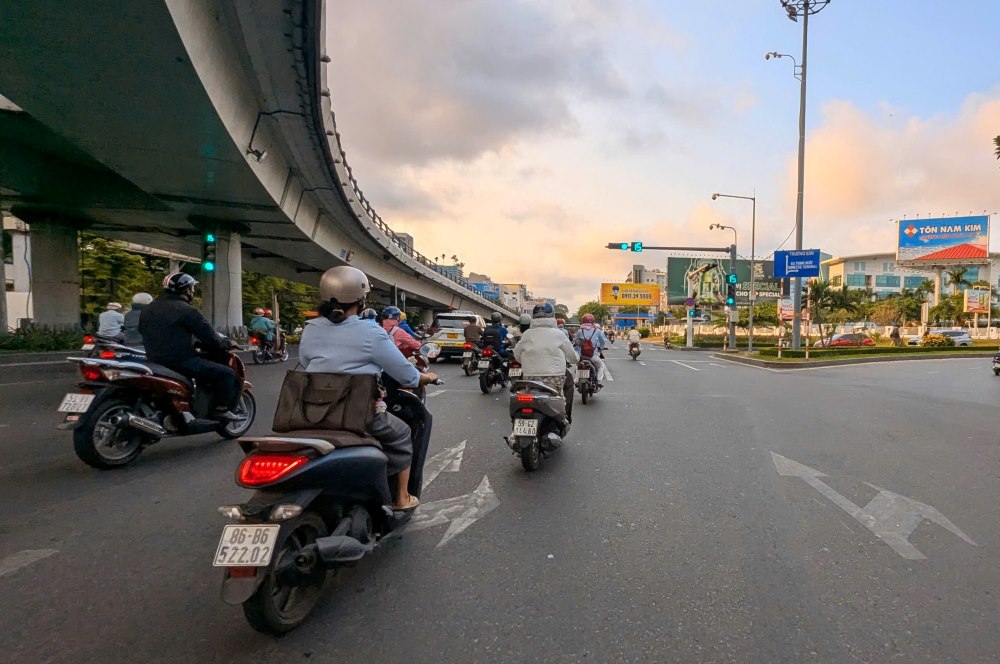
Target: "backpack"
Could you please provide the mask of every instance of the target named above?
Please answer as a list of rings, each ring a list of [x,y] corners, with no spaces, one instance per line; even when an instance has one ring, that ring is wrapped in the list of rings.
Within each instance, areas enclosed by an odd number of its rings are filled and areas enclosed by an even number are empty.
[[[580,353],[582,357],[592,358],[595,353],[595,348],[592,339],[595,333],[592,331],[590,338],[584,336],[582,329],[578,334],[580,339]]]
[[[489,326],[482,332],[482,346],[493,346],[496,351],[500,349],[502,344],[498,327]]]

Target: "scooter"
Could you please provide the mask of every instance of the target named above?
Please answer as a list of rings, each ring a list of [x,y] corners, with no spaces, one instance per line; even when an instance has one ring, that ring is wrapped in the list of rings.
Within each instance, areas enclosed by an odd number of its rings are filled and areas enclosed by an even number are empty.
[[[481,352],[477,346],[471,343],[467,342],[463,344],[463,354],[462,367],[466,376],[470,376],[477,371]]]
[[[114,359],[145,360],[145,352],[143,348],[126,346],[120,341],[121,337],[111,337],[87,334],[83,337],[81,349],[87,358]]]
[[[637,359],[641,352],[640,345],[637,343],[630,343],[628,352],[634,362]]]
[[[498,385],[502,387],[506,386],[508,382],[507,373],[507,366],[505,358],[498,353],[491,347],[487,347],[483,351],[482,357],[479,361],[478,366],[480,371],[479,380],[481,391],[485,394],[490,393],[494,385]]]
[[[355,565],[388,535],[411,520],[412,511],[393,510],[395,486],[387,478],[387,458],[373,439],[350,432],[312,430],[285,436],[247,437],[238,441],[246,454],[237,471],[236,484],[256,491],[245,504],[220,506],[219,512],[236,523],[225,526],[212,565],[224,568],[222,600],[231,605],[242,605],[246,620],[257,631],[275,634],[286,633],[304,622],[322,596],[328,570]],[[410,425],[413,454],[408,491],[419,498],[423,482],[423,467],[432,426],[431,415],[418,395],[385,382],[387,410]],[[438,346],[425,343],[423,354],[441,353]]]
[[[254,364],[259,364],[273,361],[286,362],[289,358],[289,352],[285,340],[285,336],[283,332],[278,332],[275,341],[277,345],[267,341],[263,336],[255,335],[250,336],[249,340],[252,350],[252,357]]]
[[[98,469],[120,468],[133,462],[145,448],[167,437],[192,435],[213,432],[230,439],[238,438],[249,430],[256,416],[256,404],[250,382],[245,379],[245,367],[237,355],[227,351],[224,361],[236,374],[240,383],[240,397],[233,411],[240,419],[225,421],[210,417],[212,408],[211,395],[196,388],[194,380],[161,365],[143,360],[88,358],[67,358],[78,363],[83,382],[78,384],[79,392],[66,394],[57,410],[67,414],[59,429],[72,430],[75,453],[82,461]]]
[[[566,399],[562,393],[540,382],[527,380],[518,380],[513,383],[509,406],[509,410],[513,426],[511,434],[504,439],[515,455],[520,457],[523,468],[529,472],[539,469],[542,456],[546,456],[560,446],[563,438],[568,434],[569,426],[566,409]]]
[[[590,398],[600,390],[601,386],[597,380],[597,372],[596,367],[589,357],[581,357],[578,363],[576,387],[581,396],[582,403],[586,404]]]

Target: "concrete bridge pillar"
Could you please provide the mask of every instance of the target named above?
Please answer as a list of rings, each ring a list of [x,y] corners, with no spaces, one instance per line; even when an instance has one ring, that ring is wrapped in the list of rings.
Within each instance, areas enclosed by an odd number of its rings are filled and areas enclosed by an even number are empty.
[[[199,278],[203,304],[202,311],[214,328],[229,335],[240,336],[241,330],[244,326],[242,306],[242,246],[240,233],[220,230],[215,234],[217,248],[215,270],[210,272],[202,271]]]
[[[433,323],[434,315],[433,310],[428,308],[421,311],[419,323],[425,325],[423,326],[429,327]]]
[[[32,220],[30,224],[30,307],[35,324],[53,328],[71,328],[80,326],[80,282],[78,232],[74,226],[47,219],[43,220]]]

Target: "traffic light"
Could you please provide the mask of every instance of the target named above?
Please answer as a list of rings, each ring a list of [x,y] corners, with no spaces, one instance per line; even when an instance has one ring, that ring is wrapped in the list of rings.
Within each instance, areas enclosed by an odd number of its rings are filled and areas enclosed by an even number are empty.
[[[631,244],[631,250],[634,252],[643,252],[643,242],[639,241],[633,241]]]
[[[735,306],[736,300],[736,287],[738,279],[737,275],[734,273],[727,274],[727,291],[726,304],[729,306]]]
[[[623,251],[643,252],[643,241],[634,241],[632,242],[610,243],[607,246],[608,249],[619,249]]]
[[[203,271],[208,272],[214,271],[216,266],[216,257],[217,251],[216,238],[215,234],[210,232],[203,235],[202,252],[202,261],[201,266]]]

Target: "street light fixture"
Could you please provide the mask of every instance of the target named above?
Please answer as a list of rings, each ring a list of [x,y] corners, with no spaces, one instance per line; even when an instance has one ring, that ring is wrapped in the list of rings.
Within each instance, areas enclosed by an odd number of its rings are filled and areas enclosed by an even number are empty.
[[[734,234],[734,242],[730,262],[729,273],[734,274],[735,267],[734,263],[734,259],[736,255],[736,249],[738,242],[737,230],[734,227],[716,223],[709,225],[710,230],[714,229],[725,230],[725,229],[732,230]],[[736,334],[735,329],[736,323],[731,316],[728,322],[729,338],[729,349],[736,349]],[[736,311],[735,298],[734,300],[731,311]],[[719,195],[715,194],[712,199]]]
[[[831,0],[780,0],[790,20],[796,23],[801,16],[803,20],[802,56],[801,65],[796,65],[800,85],[799,137],[798,152],[798,187],[796,211],[796,250],[802,250],[805,137],[806,93],[807,87],[808,25],[809,16],[817,13],[827,6]],[[792,348],[798,350],[801,346],[801,328],[802,288],[801,277],[793,277],[793,292],[792,294],[794,306]],[[765,59],[785,57],[792,57],[775,52],[765,54]]]
[[[751,243],[751,260],[750,265],[751,279],[749,295],[750,306],[749,313],[748,353],[753,353],[753,347],[754,310],[755,298],[755,218],[756,196],[746,196],[712,193],[712,200],[716,200],[721,197],[748,200],[752,201],[752,220]]]

